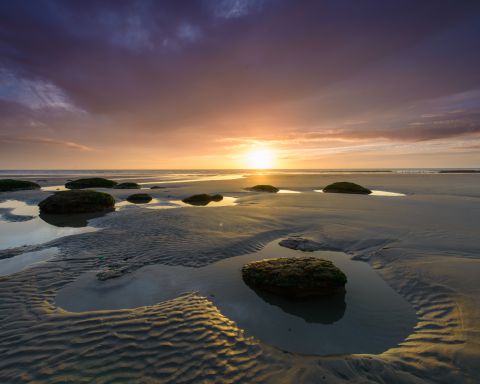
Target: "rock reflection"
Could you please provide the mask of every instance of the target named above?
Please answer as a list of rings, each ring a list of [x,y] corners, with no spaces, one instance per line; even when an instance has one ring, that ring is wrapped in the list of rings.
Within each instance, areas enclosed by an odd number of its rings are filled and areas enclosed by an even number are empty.
[[[345,296],[346,292],[339,292],[331,296],[301,299],[292,299],[284,298],[274,294],[254,289],[254,292],[262,299],[269,304],[279,307],[284,312],[298,317],[303,319],[309,323],[332,324],[340,320],[344,316],[346,308]]]
[[[114,210],[113,208],[111,211],[107,211],[91,213],[77,214],[68,215],[62,214],[47,214],[41,213],[39,216],[42,220],[51,225],[58,227],[66,227],[79,228],[88,226],[88,222],[89,220],[105,216],[105,215]]]

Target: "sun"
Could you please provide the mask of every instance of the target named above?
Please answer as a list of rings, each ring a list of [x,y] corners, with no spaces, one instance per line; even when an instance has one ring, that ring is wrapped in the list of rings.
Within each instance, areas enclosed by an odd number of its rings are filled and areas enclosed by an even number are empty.
[[[246,155],[246,163],[249,169],[268,169],[273,167],[275,157],[273,151],[269,149],[258,149],[250,151]]]

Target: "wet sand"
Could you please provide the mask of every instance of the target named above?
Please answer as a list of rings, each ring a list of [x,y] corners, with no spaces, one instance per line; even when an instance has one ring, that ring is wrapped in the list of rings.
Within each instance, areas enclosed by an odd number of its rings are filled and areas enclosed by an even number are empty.
[[[195,193],[220,193],[237,199],[234,206],[163,209],[121,209],[87,223],[98,231],[72,235],[28,247],[29,253],[56,247],[60,253],[53,258],[0,278],[0,382],[30,383],[93,382],[99,383],[206,382],[336,383],[343,382],[433,383],[474,383],[480,381],[480,328],[478,320],[480,316],[480,245],[478,225],[480,217],[480,176],[475,174],[406,174],[302,175],[283,174],[250,176],[236,179],[164,184],[167,188],[148,191],[155,199],[178,200]],[[251,336],[217,308],[213,299],[199,293],[187,293],[155,304],[127,309],[78,312],[69,312],[56,306],[56,294],[84,274],[107,270],[120,271],[122,276],[133,275],[146,266],[162,265],[198,268],[208,266],[217,261],[258,251],[271,241],[296,234],[317,241],[329,249],[341,250],[353,258],[369,264],[382,279],[415,309],[418,320],[411,333],[397,345],[376,354],[322,356],[285,352]],[[315,193],[329,183],[343,180],[356,182],[371,189],[405,194],[407,196],[364,196]],[[0,201],[14,199],[35,204],[50,193],[46,191],[0,193]],[[268,184],[303,193],[267,194],[247,192],[243,189],[257,184]],[[0,257],[15,257],[25,252],[25,247],[0,251]],[[131,193],[124,190],[108,190],[120,201]],[[63,176],[47,181],[52,185],[61,185]],[[139,177],[132,181],[149,182]]]

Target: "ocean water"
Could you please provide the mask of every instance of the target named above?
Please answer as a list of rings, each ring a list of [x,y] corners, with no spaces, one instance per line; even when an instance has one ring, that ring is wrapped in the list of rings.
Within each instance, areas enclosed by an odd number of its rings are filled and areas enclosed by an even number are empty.
[[[41,183],[49,181],[48,178],[68,178],[97,177],[114,178],[118,181],[136,180],[141,185],[148,185],[168,183],[174,182],[179,183],[184,183],[201,181],[232,180],[255,175],[310,175],[387,174],[423,174],[480,173],[480,169],[476,168],[460,169],[448,169],[419,168],[415,169],[283,169],[261,170],[234,169],[214,170],[191,170],[187,169],[181,170],[72,170],[0,170],[0,178],[13,178],[30,179]],[[56,185],[50,188],[61,187]]]

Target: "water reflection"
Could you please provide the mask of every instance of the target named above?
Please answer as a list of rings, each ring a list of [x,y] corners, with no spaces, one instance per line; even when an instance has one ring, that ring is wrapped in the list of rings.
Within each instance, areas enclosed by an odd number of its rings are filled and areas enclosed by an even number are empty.
[[[22,201],[14,200],[7,200],[0,203],[0,209],[10,213],[12,215],[19,216],[32,217],[38,215],[39,210],[37,205],[30,205]]]
[[[105,216],[110,211],[104,211],[102,212],[88,213],[67,215],[63,214],[47,214],[41,213],[39,216],[42,220],[51,225],[58,227],[66,227],[79,228],[87,226],[89,220]]]
[[[229,197],[223,196],[223,199],[218,201],[212,201],[203,203],[196,203],[194,204],[190,203],[186,203],[181,200],[173,200],[169,201],[169,203],[180,207],[213,207],[232,206],[237,205],[237,198],[235,197]]]
[[[281,189],[276,193],[287,194],[298,194],[302,192],[299,191],[285,189]]]
[[[58,248],[52,247],[40,251],[28,252],[9,258],[4,259],[0,259],[0,276],[9,275],[34,266],[51,259],[59,254]]]
[[[386,196],[395,197],[402,196],[406,196],[406,194],[401,193],[393,192],[378,190],[372,190],[371,196]]]
[[[279,307],[283,312],[299,317],[310,323],[332,324],[338,321],[344,316],[346,308],[345,296],[346,292],[339,292],[331,296],[320,297],[300,299],[290,299],[279,296],[272,293],[259,291],[260,290],[253,289],[256,294],[267,303]]]
[[[116,208],[132,207],[139,206],[146,206],[150,204],[155,204],[160,203],[160,200],[155,198],[151,198],[153,199],[148,202],[136,202],[124,200],[125,201],[116,202],[115,205]]]
[[[95,231],[95,228],[87,226],[86,216],[81,215],[77,219],[76,215],[65,215],[61,218],[56,219],[42,217],[40,219],[38,206],[34,205],[30,205],[18,200],[9,200],[4,202],[0,203],[0,207],[15,215],[27,218],[24,220],[11,220],[0,215],[0,249],[6,249],[29,245],[41,244],[61,237]]]
[[[372,190],[372,193],[371,193],[366,196],[378,196],[397,197],[406,196],[406,194],[401,193],[393,192],[378,190]],[[323,193],[325,192],[321,189],[318,190],[314,190],[314,192]],[[358,194],[354,194],[354,195],[358,195]],[[364,195],[362,194],[360,194],[360,195]]]
[[[43,187],[40,188],[44,191],[54,191],[52,192],[61,191],[69,190],[64,186],[66,185],[55,185],[51,186],[47,186]]]

